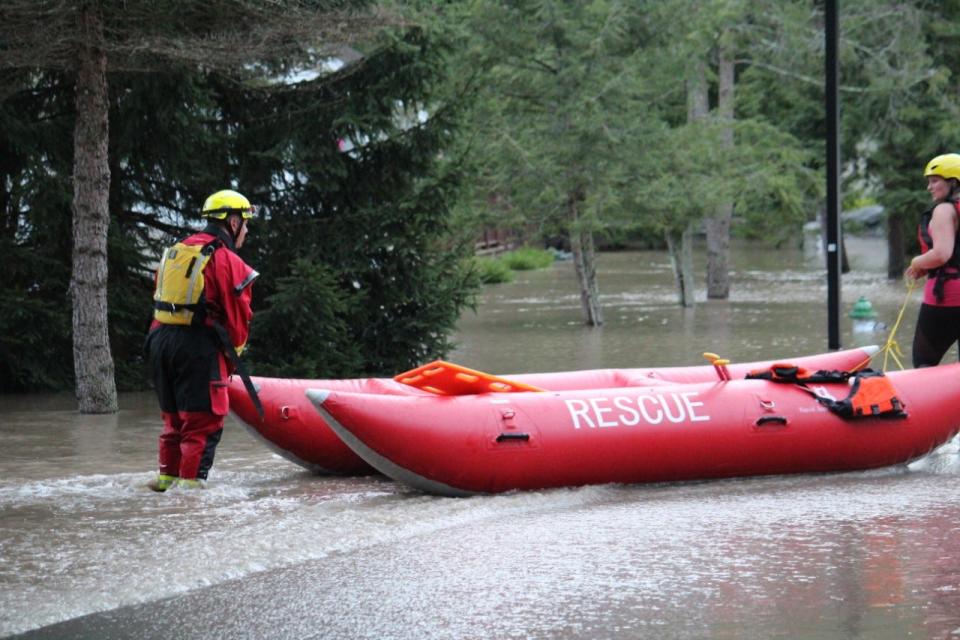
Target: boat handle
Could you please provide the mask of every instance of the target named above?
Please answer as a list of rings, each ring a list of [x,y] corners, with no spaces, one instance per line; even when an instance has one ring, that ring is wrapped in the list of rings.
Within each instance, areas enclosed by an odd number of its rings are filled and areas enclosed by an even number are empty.
[[[529,441],[530,437],[528,433],[502,433],[496,437],[496,442],[501,442],[513,440],[520,441]]]
[[[763,426],[770,423],[781,425],[787,425],[788,421],[785,417],[777,415],[773,415],[769,416],[763,416],[757,419],[755,423],[756,426]]]

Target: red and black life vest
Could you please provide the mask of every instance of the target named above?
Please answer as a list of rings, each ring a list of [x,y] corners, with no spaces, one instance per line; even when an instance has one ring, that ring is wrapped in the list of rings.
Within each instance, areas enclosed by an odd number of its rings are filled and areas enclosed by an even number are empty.
[[[942,302],[945,294],[945,284],[947,280],[960,278],[960,227],[954,240],[953,253],[946,263],[936,268],[928,270],[928,276],[935,279],[933,293],[937,302]],[[934,209],[941,203],[937,203],[922,214],[918,229],[918,236],[922,254],[928,251],[933,247],[933,242],[929,232],[929,225],[932,219]],[[960,216],[960,202],[952,201],[958,216]]]

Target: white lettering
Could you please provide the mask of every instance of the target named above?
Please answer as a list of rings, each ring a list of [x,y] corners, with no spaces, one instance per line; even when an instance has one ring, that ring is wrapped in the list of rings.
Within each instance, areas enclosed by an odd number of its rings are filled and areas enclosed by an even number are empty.
[[[640,413],[635,409],[629,405],[630,399],[626,397],[618,396],[613,401],[615,406],[624,412],[630,415],[620,414],[620,422],[624,425],[629,426],[633,426],[638,424],[640,420]]]
[[[697,399],[699,394],[694,391],[685,391],[653,394],[640,393],[634,396],[594,397],[586,399],[564,399],[574,429],[589,428],[608,428],[620,426],[636,426],[642,422],[652,425],[660,424],[666,421],[676,424],[711,421],[711,417],[704,411],[705,403]]]
[[[684,415],[683,408],[676,394],[669,394],[674,404],[678,410],[678,415],[671,415],[669,405],[670,403],[664,398],[663,394],[658,394],[658,398],[660,399],[660,403],[668,420],[674,423],[684,422]]]
[[[597,419],[597,423],[599,427],[615,427],[619,425],[619,423],[615,421],[608,421],[604,419],[603,415],[611,412],[614,410],[609,407],[600,407],[601,402],[608,403],[608,398],[591,398],[590,403]]]
[[[643,401],[652,401],[655,407],[658,405],[658,398],[651,396],[639,396],[637,399],[637,403],[645,421],[651,424],[659,424],[663,418],[663,413],[659,408],[654,416],[652,416],[648,413]]]
[[[576,399],[568,399],[565,402],[573,420],[574,428],[579,430],[580,426],[579,416],[580,418],[582,416],[587,425],[592,428],[596,426],[591,420],[589,416],[589,407],[585,401]],[[575,409],[575,405],[579,405],[579,408]]]
[[[685,392],[680,395],[685,403],[690,422],[706,421],[710,420],[709,416],[696,415],[695,408],[704,406],[704,402],[692,401],[691,398],[699,395],[695,392]]]

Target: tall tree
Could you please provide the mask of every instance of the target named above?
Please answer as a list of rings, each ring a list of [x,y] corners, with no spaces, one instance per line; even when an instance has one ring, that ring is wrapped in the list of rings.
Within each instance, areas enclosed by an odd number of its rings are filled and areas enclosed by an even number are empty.
[[[953,122],[956,117],[956,87],[949,80],[957,60],[957,3],[931,3],[920,0],[845,0],[840,3],[840,48],[841,154],[846,163],[844,181],[845,202],[864,197],[877,199],[888,208],[890,277],[902,277],[904,236],[901,224],[902,217],[923,206],[923,191],[917,187],[924,160],[958,140]],[[776,2],[757,3],[754,20],[737,26],[749,46],[742,51],[743,65],[738,87],[738,111],[748,117],[764,115],[803,142],[813,161],[810,166],[819,171],[823,165],[823,3],[806,1]]]
[[[178,63],[239,71],[252,62],[271,62],[278,69],[322,55],[325,47],[353,39],[379,21],[379,17],[354,13],[352,8],[362,3],[345,0],[281,0],[265,3],[246,0],[188,1],[124,0],[13,0],[0,4],[0,69],[64,70],[74,75],[77,114],[74,134],[73,260],[70,288],[73,311],[74,368],[79,409],[86,414],[117,411],[116,385],[108,331],[107,279],[107,246],[110,178],[107,145],[109,130],[108,77],[109,71],[157,69]]]
[[[70,371],[64,371],[63,362],[70,359],[70,311],[64,300],[70,277],[70,172],[72,119],[67,123],[61,114],[70,110],[72,91],[55,76],[7,71],[0,82],[10,94],[9,99],[0,102],[0,269],[4,274],[0,287],[0,297],[5,301],[0,307],[0,393],[30,389],[69,388],[72,378]]]
[[[259,372],[281,375],[346,377],[362,374],[390,375],[443,355],[450,348],[449,336],[462,310],[475,292],[476,279],[470,268],[473,240],[453,224],[452,208],[458,200],[465,173],[462,156],[452,148],[458,131],[462,98],[443,94],[448,71],[444,61],[453,43],[443,34],[411,25],[366,48],[361,59],[331,76],[267,92],[247,91],[229,101],[236,128],[237,155],[250,158],[241,176],[268,213],[251,240],[257,266],[264,273],[256,294],[267,302],[254,321],[250,355]]]
[[[956,2],[916,2],[893,2],[881,7],[858,6],[840,26],[852,32],[859,45],[862,39],[873,44],[868,50],[862,43],[858,49],[877,52],[863,59],[864,64],[855,79],[858,90],[847,103],[847,112],[853,121],[867,126],[854,139],[857,145],[853,152],[860,158],[864,174],[872,179],[867,186],[880,183],[875,196],[887,209],[888,278],[902,279],[908,253],[918,251],[915,228],[921,212],[930,206],[922,172],[927,162],[937,154],[960,151],[960,129],[956,124],[960,116],[960,91],[956,79],[960,55],[960,5]],[[884,20],[871,19],[873,11],[887,8]]]
[[[642,95],[656,106],[659,118],[668,128],[667,132],[646,131],[642,156],[624,156],[629,172],[621,187],[626,209],[633,213],[639,227],[667,234],[668,246],[676,248],[678,298],[682,304],[692,305],[694,289],[691,277],[682,275],[693,236],[701,228],[707,233],[707,297],[722,297],[730,293],[728,255],[734,211],[748,235],[776,240],[797,230],[816,198],[819,186],[810,168],[811,156],[802,141],[791,136],[779,121],[776,110],[735,113],[733,100],[736,65],[749,65],[749,56],[734,57],[734,52],[749,50],[750,42],[740,31],[763,16],[752,16],[748,5],[738,0],[717,0],[707,3],[676,0],[651,4],[643,14],[656,38],[650,41],[641,65],[644,69]],[[690,15],[689,20],[675,21],[677,14]]]
[[[648,126],[647,110],[637,91],[635,54],[648,40],[634,3],[594,1],[573,3],[556,0],[524,0],[508,3],[485,0],[472,4],[465,30],[479,55],[462,64],[466,68],[479,66],[487,71],[475,115],[481,141],[476,145],[486,158],[488,170],[483,197],[495,192],[510,216],[519,214],[527,228],[537,228],[545,235],[562,235],[572,248],[584,321],[589,325],[603,324],[595,260],[595,234],[604,227],[609,208],[617,199],[612,189],[623,155],[636,152],[629,146],[639,140],[635,132]]]
[[[702,203],[702,225],[706,242],[706,292],[708,298],[725,299],[730,295],[730,271],[729,256],[733,218],[744,175],[750,174],[731,164],[730,158],[743,156],[752,168],[757,164],[749,159],[767,155],[765,149],[751,146],[738,153],[735,146],[746,142],[736,108],[735,91],[739,66],[743,69],[749,65],[752,45],[750,25],[764,20],[764,10],[783,13],[783,8],[769,7],[761,8],[741,0],[710,0],[706,2],[691,2],[687,0],[675,0],[666,4],[650,16],[662,23],[672,37],[671,53],[677,58],[689,61],[683,72],[699,76],[694,83],[688,82],[688,90],[695,90],[694,102],[702,105],[698,117],[686,120],[707,132],[703,142],[718,147],[704,155],[716,156],[718,162],[714,164],[702,163],[697,176],[711,182],[714,188]],[[765,113],[761,121],[776,125],[777,113]],[[679,23],[670,18],[678,12],[691,18]],[[783,167],[787,172],[803,170],[800,166],[794,169]],[[742,218],[745,211],[736,210]]]
[[[725,199],[716,203],[715,212],[706,219],[707,265],[707,298],[727,299],[730,293],[729,272],[729,253],[731,224],[733,213],[733,199]],[[717,49],[717,76],[718,80],[717,117],[720,128],[720,145],[724,151],[731,152],[734,146],[734,101],[735,78],[734,47],[729,26],[721,32]]]
[[[473,238],[450,214],[466,175],[462,156],[452,148],[464,95],[443,94],[447,67],[442,63],[454,39],[408,23],[362,42],[362,51],[347,48],[336,52],[324,69],[277,82],[239,82],[221,75],[175,67],[165,72],[112,74],[110,89],[110,228],[108,234],[110,336],[120,390],[144,388],[142,345],[148,324],[153,265],[160,250],[196,224],[197,208],[207,194],[226,185],[239,186],[260,210],[244,250],[262,274],[257,285],[253,331],[247,352],[252,369],[260,374],[318,378],[393,374],[449,352],[452,327],[474,292],[475,279],[467,259]],[[0,391],[70,388],[73,373],[61,365],[70,360],[70,308],[62,303],[70,276],[70,176],[73,84],[61,76],[23,73],[9,79],[18,88],[0,106],[0,269],[9,275],[0,284],[3,299],[17,302],[0,307]]]
[[[693,240],[695,229],[695,220],[687,218],[679,237],[679,251],[677,247],[677,233],[667,233],[668,250],[671,256],[677,283],[679,301],[682,306],[691,307],[695,305],[695,282],[693,274]],[[695,58],[693,63],[689,67],[686,81],[687,105],[687,124],[692,125],[702,124],[709,114],[709,87],[706,70],[706,65],[703,60]]]

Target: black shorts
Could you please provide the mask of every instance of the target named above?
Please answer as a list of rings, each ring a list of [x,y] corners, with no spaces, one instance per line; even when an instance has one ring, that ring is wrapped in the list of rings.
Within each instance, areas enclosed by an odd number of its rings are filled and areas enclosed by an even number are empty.
[[[210,388],[212,382],[221,380],[220,352],[217,339],[212,329],[202,326],[184,326],[164,325],[150,332],[147,339],[148,360],[152,379],[162,411],[171,413],[186,412],[210,412],[212,408]]]
[[[912,355],[914,367],[937,366],[949,348],[960,339],[960,307],[945,307],[921,304],[914,337]]]

